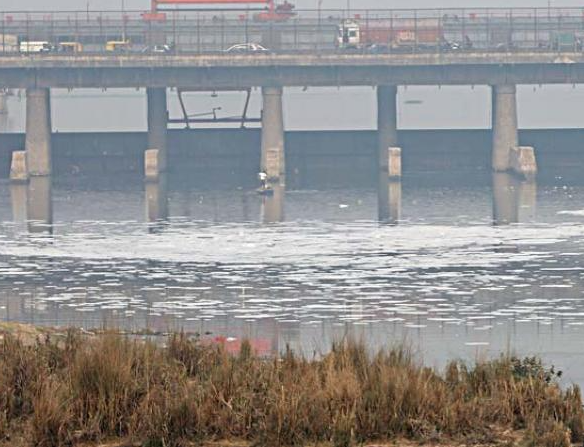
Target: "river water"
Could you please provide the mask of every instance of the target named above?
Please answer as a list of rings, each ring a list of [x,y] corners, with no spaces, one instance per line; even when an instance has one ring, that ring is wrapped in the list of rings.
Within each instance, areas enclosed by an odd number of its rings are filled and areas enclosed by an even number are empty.
[[[557,177],[535,184],[518,181],[506,175],[472,175],[461,182],[453,182],[446,173],[409,174],[402,183],[380,182],[378,190],[347,189],[286,191],[277,187],[273,196],[260,196],[253,191],[212,188],[204,190],[162,183],[145,185],[139,179],[120,187],[79,180],[52,186],[40,179],[27,186],[0,182],[0,319],[46,325],[92,328],[106,325],[128,329],[161,331],[183,329],[213,336],[249,337],[269,351],[282,350],[288,345],[309,355],[324,352],[333,340],[347,335],[365,340],[374,348],[405,342],[428,364],[440,367],[450,358],[472,359],[499,355],[502,351],[540,355],[566,372],[566,380],[584,384],[584,187]]]

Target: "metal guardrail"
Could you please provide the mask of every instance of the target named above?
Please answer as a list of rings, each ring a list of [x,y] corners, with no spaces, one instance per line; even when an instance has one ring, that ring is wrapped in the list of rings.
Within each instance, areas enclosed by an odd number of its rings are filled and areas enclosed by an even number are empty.
[[[187,11],[177,9],[164,12],[165,20],[146,20],[145,11],[114,11],[0,12],[0,55],[19,53],[20,42],[45,41],[57,46],[61,42],[79,42],[83,47],[83,53],[106,53],[106,43],[110,41],[127,41],[131,44],[121,50],[129,53],[148,51],[157,45],[171,45],[173,53],[197,53],[220,52],[234,45],[249,42],[259,43],[276,52],[326,52],[341,51],[336,47],[340,24],[349,18],[358,24],[367,41],[346,50],[356,52],[381,52],[422,53],[450,51],[506,51],[510,52],[537,51],[580,52],[584,41],[584,8],[480,8],[462,9],[333,10],[299,10],[288,20],[280,22],[262,22],[257,20],[258,10],[223,11],[219,10]],[[409,44],[383,44],[383,35],[395,37],[399,33],[409,34]]]

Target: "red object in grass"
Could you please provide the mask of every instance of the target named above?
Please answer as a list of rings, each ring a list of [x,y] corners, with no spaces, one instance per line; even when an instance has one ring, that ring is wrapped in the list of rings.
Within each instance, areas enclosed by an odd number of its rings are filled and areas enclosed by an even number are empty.
[[[222,336],[218,336],[209,340],[209,343],[223,346],[226,352],[233,355],[239,354],[243,343],[243,339]],[[259,356],[266,356],[271,354],[272,348],[270,340],[259,338],[247,340],[250,345],[253,352]]]

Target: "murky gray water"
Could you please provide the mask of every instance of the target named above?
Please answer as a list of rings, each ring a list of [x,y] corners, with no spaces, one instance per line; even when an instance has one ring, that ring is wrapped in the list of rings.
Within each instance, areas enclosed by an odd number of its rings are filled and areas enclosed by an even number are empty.
[[[446,359],[495,355],[504,350],[541,355],[567,373],[568,379],[584,384],[584,189],[556,178],[545,185],[522,184],[506,176],[471,181],[455,188],[443,186],[434,173],[397,184],[380,184],[380,190],[276,191],[274,197],[262,197],[251,191],[199,191],[136,183],[124,189],[94,188],[84,182],[50,188],[40,181],[27,186],[0,183],[0,319],[47,325],[74,325],[88,328],[104,325],[161,331],[181,328],[231,337],[250,337],[261,341],[273,351],[288,344],[307,353],[325,350],[333,339],[347,334],[364,338],[375,347],[407,340],[429,364],[441,366]]]

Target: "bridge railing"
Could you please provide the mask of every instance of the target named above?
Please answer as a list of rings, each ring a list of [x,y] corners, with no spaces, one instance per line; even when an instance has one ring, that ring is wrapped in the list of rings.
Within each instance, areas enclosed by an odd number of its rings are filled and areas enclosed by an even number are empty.
[[[285,21],[261,21],[261,10],[245,9],[234,11],[201,11],[169,10],[155,17],[142,11],[116,11],[0,12],[0,55],[13,55],[20,52],[21,42],[46,42],[57,48],[64,42],[78,43],[78,46],[63,46],[62,50],[70,54],[126,52],[134,53],[155,51],[155,47],[167,45],[172,53],[221,53],[234,45],[253,42],[276,52],[320,52],[343,51],[362,52],[437,53],[455,51],[552,51],[564,52],[582,51],[584,39],[584,8],[463,8],[457,9],[333,10],[299,10]],[[349,19],[359,28],[360,38],[358,42],[344,43],[340,24]],[[108,47],[107,42],[119,42]]]

